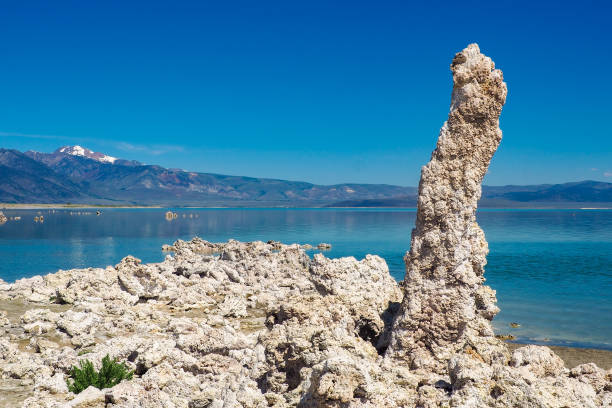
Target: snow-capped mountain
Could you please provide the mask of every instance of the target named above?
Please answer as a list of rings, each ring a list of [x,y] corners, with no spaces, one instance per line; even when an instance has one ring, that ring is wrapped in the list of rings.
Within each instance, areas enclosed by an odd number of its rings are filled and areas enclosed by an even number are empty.
[[[82,147],[78,145],[72,146],[64,146],[56,150],[54,153],[61,153],[69,155],[86,157],[100,162],[107,163],[114,163],[117,159],[117,158],[103,154],[104,153],[95,152],[89,149]]]

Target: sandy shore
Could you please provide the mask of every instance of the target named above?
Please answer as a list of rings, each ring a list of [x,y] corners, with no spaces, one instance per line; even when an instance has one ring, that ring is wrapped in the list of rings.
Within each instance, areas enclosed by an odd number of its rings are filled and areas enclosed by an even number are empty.
[[[586,363],[593,362],[603,369],[607,370],[612,368],[612,351],[606,350],[583,348],[577,348],[558,346],[546,346],[554,351],[557,355],[563,359],[567,368],[572,368],[578,365]],[[506,343],[511,351],[516,349],[525,345],[526,344]]]

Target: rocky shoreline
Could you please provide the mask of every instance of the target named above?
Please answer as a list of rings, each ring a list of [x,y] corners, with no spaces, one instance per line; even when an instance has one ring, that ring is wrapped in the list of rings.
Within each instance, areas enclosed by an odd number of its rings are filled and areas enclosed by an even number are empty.
[[[512,350],[494,335],[491,322],[497,312],[495,291],[483,284],[488,245],[474,218],[482,180],[501,138],[498,119],[507,94],[502,74],[474,43],[456,55],[451,65],[454,83],[450,112],[430,161],[421,174],[416,225],[406,260],[406,278],[397,284],[383,259],[369,254],[361,261],[351,258],[329,259],[319,252],[310,258],[301,246],[274,242],[212,243],[196,238],[189,242],[179,241],[163,249],[169,252],[162,263],[144,264],[130,255],[113,267],[69,270],[0,285],[0,301],[4,306],[0,320],[0,404],[31,408],[92,407],[426,407],[612,407],[612,373],[589,363],[566,369],[563,360],[548,347],[529,345]],[[88,388],[77,396],[67,391],[66,379],[71,367],[86,358],[98,365],[106,354],[125,362],[135,373],[134,378],[107,389]]]
[[[599,349],[550,345],[548,347],[564,361],[565,367],[570,369],[579,365],[593,362],[601,368],[608,370],[612,369],[612,351],[605,349]],[[508,342],[507,345],[511,352],[518,348],[523,347],[530,344]]]
[[[300,246],[258,242],[244,243],[233,241],[215,244],[196,238],[189,242],[176,241],[163,263],[143,264],[129,256],[114,267],[69,270],[0,285],[0,302],[2,306],[0,352],[0,402],[1,406],[46,407],[152,407],[427,406],[468,406],[473,399],[491,406],[513,406],[500,398],[511,396],[514,401],[531,401],[538,406],[604,406],[612,402],[612,369],[607,372],[590,363],[567,370],[562,360],[544,346],[518,347],[511,355],[507,350],[507,363],[492,367],[484,363],[474,349],[469,359],[445,374],[390,364],[384,359],[393,318],[402,300],[402,286],[390,276],[384,259],[370,255],[359,261],[353,258],[329,259],[318,253],[311,259]],[[107,353],[125,362],[137,373],[134,379],[105,390],[91,389],[76,396],[68,392],[65,381],[71,366],[86,358],[98,364]],[[503,395],[493,398],[490,391],[496,387]]]

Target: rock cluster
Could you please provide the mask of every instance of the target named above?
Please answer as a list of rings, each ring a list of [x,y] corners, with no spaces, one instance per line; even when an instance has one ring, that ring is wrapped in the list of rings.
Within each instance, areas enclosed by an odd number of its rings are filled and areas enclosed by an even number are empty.
[[[190,406],[232,407],[296,406],[302,401],[351,400],[355,388],[363,386],[379,356],[376,346],[384,331],[390,327],[391,309],[401,301],[401,290],[391,276],[383,258],[369,255],[359,262],[353,258],[329,259],[317,253],[311,259],[300,246],[258,242],[213,244],[196,238],[189,242],[178,241],[170,248],[175,252],[159,264],[143,264],[129,255],[114,267],[71,270],[0,285],[0,302],[21,306],[20,311],[2,321],[4,334],[0,342],[0,373],[3,379],[14,379],[32,395],[22,405],[26,407],[86,406],[67,391],[65,380],[70,367],[86,357],[97,364],[105,354],[126,361],[136,372],[135,379],[104,391],[89,390],[87,395],[119,406],[186,407]],[[348,372],[352,375],[343,388],[334,386],[334,378],[342,379]]]
[[[452,66],[455,83],[449,120],[443,128],[431,162],[423,169],[417,222],[407,263],[407,277],[401,285],[393,280],[383,259],[370,255],[359,261],[353,258],[330,259],[317,252],[311,259],[304,247],[271,241],[211,243],[198,238],[164,247],[168,254],[162,263],[144,264],[130,255],[113,267],[68,270],[0,285],[0,405],[34,408],[85,407],[454,407],[599,407],[612,405],[612,370],[605,371],[592,364],[583,364],[569,370],[548,347],[523,346],[512,353],[493,336],[490,321],[497,311],[494,292],[482,284],[487,244],[473,218],[482,178],[501,136],[496,122],[506,94],[501,75],[473,44],[456,56]],[[68,391],[65,382],[71,366],[86,358],[98,365],[105,354],[126,362],[135,372],[134,378],[102,391],[91,387],[76,396]]]
[[[329,259],[317,253],[311,259],[300,246],[258,242],[212,244],[197,238],[189,242],[178,241],[171,247],[174,253],[158,264],[144,264],[129,255],[114,267],[79,269],[0,284],[0,302],[6,311],[0,318],[0,389],[7,390],[0,398],[0,406],[47,407],[291,407],[353,407],[470,406],[528,406],[603,406],[612,402],[611,374],[589,363],[567,371],[561,360],[545,347],[529,346],[518,349],[506,360],[490,365],[475,350],[451,356],[446,374],[424,369],[414,370],[397,360],[393,365],[383,356],[391,338],[389,330],[402,300],[402,288],[390,276],[384,259],[369,255],[360,262],[353,258]],[[98,365],[106,354],[126,362],[136,373],[134,379],[105,390],[90,389],[76,396],[68,392],[65,382],[71,366],[86,358]]]

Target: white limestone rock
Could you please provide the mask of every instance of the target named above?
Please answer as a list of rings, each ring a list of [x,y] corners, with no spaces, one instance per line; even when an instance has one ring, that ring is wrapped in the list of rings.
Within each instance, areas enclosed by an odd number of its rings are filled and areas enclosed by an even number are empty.
[[[416,226],[413,231],[410,251],[406,255],[406,274],[404,284],[404,300],[394,326],[390,345],[386,355],[387,359],[402,361],[414,368],[422,368],[444,373],[451,357],[468,346],[475,349],[488,363],[509,358],[503,346],[493,338],[490,323],[496,312],[494,290],[482,288],[488,247],[482,231],[476,222],[475,213],[481,193],[481,183],[502,136],[499,126],[499,117],[507,92],[501,71],[497,70],[491,59],[483,55],[476,44],[472,44],[455,56],[451,65],[454,83],[449,116],[441,130],[437,145],[428,164],[421,169]]]

